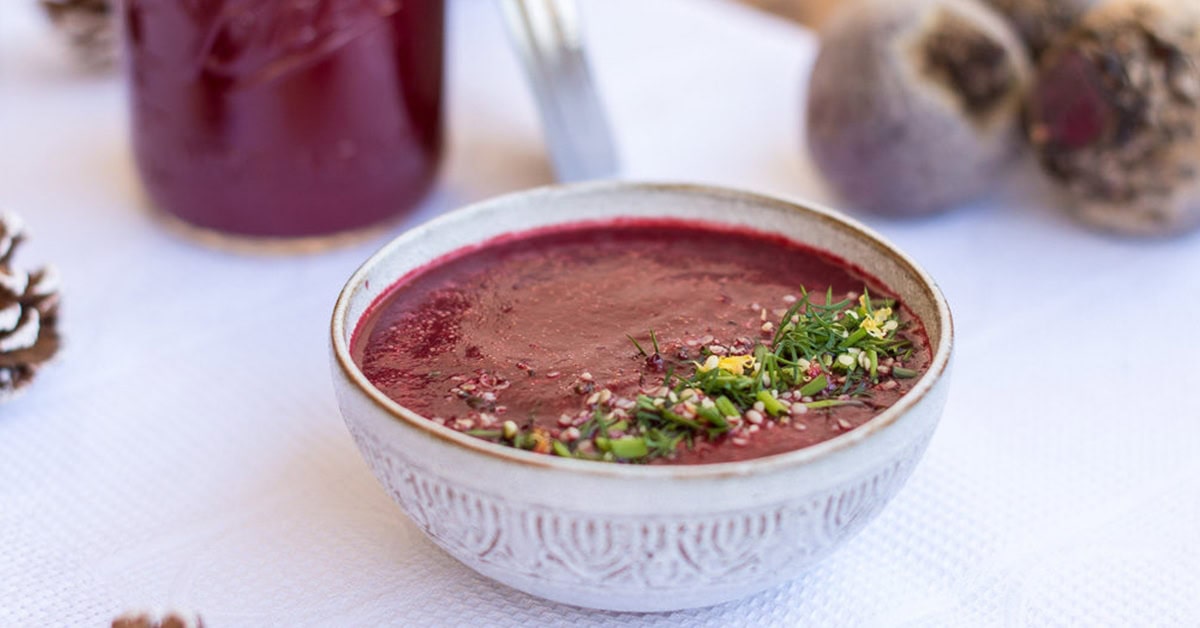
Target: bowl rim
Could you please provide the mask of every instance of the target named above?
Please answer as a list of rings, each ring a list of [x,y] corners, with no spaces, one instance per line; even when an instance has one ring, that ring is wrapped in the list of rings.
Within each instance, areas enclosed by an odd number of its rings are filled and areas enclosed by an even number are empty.
[[[330,327],[334,360],[349,383],[384,412],[401,423],[472,454],[519,465],[601,477],[625,479],[706,479],[764,473],[808,465],[854,446],[890,427],[921,401],[943,377],[950,362],[954,337],[952,314],[942,292],[931,276],[905,253],[881,235],[860,222],[818,203],[788,199],[730,187],[690,183],[626,181],[592,181],[580,183],[557,184],[517,191],[473,202],[409,228],[383,245],[356,269],[337,296]],[[362,318],[355,320],[351,334],[346,334],[350,299],[375,267],[411,240],[492,206],[540,196],[606,194],[615,192],[691,194],[806,213],[848,231],[890,257],[910,274],[933,302],[941,329],[929,367],[906,394],[862,425],[833,438],[800,449],[741,461],[682,465],[634,465],[572,459],[515,449],[476,438],[437,424],[394,401],[370,383],[351,357],[349,339]],[[464,243],[459,249],[479,243]]]

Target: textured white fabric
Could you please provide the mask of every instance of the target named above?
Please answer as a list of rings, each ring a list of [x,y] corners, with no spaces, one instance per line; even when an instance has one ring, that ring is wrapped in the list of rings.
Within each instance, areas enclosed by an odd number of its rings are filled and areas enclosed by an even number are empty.
[[[1030,175],[991,200],[920,222],[868,221],[911,253],[937,277],[955,309],[958,333],[955,380],[942,426],[909,485],[874,524],[807,577],[744,601],[704,610],[645,616],[589,612],[545,603],[477,577],[426,541],[377,486],[344,430],[328,381],[326,325],[334,297],[347,276],[383,239],[312,257],[252,257],[218,252],[175,238],[144,214],[127,148],[123,93],[116,79],[74,76],[26,2],[3,1],[0,15],[0,203],[22,212],[35,236],[17,260],[30,265],[52,259],[63,271],[66,350],[26,395],[0,408],[0,626],[102,625],[124,609],[163,606],[198,610],[211,625],[653,625],[657,626],[1200,625],[1200,271],[1200,237],[1134,242],[1091,234],[1039,201]],[[799,139],[804,78],[816,51],[810,33],[732,5],[692,0],[591,0],[583,8],[598,73],[631,178],[699,180],[803,197],[824,198]],[[492,2],[458,0],[453,4],[449,93],[451,148],[439,189],[409,225],[470,200],[550,181],[533,110]]]

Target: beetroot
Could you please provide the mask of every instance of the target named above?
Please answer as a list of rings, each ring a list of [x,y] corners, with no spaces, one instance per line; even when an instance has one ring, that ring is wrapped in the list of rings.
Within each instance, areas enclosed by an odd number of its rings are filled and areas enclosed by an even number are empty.
[[[811,77],[807,115],[807,142],[814,161],[831,186],[852,206],[891,215],[919,215],[938,211],[981,194],[1019,151],[1019,109],[1030,72],[1026,54],[1016,34],[1000,16],[973,0],[864,0],[848,3],[822,33],[822,46]]]
[[[1117,0],[1088,13],[1078,26],[1044,54],[1027,107],[1027,133],[1045,171],[1068,193],[1072,212],[1084,222],[1114,232],[1164,236],[1200,227],[1200,9],[1190,3],[1161,0]]]

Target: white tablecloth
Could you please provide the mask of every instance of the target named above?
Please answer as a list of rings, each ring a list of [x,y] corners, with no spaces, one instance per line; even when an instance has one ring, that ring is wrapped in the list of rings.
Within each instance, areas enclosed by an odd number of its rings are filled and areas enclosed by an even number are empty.
[[[0,204],[22,212],[36,236],[17,258],[24,265],[53,260],[64,275],[64,354],[24,396],[0,408],[0,625],[102,625],[124,609],[161,606],[197,610],[212,625],[824,625],[1200,625],[1200,237],[1135,242],[1101,236],[1077,227],[1041,199],[1027,176],[986,202],[917,223],[864,218],[915,256],[939,280],[957,315],[958,354],[951,396],[940,431],[908,486],[875,523],[807,577],[746,600],[708,609],[649,616],[596,613],[543,602],[485,580],[441,553],[406,520],[372,478],[343,427],[328,381],[327,321],[335,295],[349,274],[384,239],[309,257],[237,257],[170,236],[144,213],[127,148],[123,90],[117,80],[73,74],[26,0],[4,0],[0,9]],[[801,197],[827,198],[800,146],[803,83],[816,49],[811,33],[734,5],[693,0],[591,0],[583,8],[596,67],[623,153],[626,177],[712,182]],[[452,2],[449,116],[451,147],[438,190],[408,225],[471,200],[551,181],[533,108],[492,2]]]

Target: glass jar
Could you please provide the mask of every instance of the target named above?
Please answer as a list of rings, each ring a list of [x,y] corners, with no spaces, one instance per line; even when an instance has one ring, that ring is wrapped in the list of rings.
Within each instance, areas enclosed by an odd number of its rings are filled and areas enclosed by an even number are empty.
[[[401,216],[415,207],[432,186],[442,148],[442,107],[444,0],[124,0],[122,10],[131,93],[133,150],[144,187],[155,207],[193,226],[227,235],[276,238],[304,238],[353,232]]]

